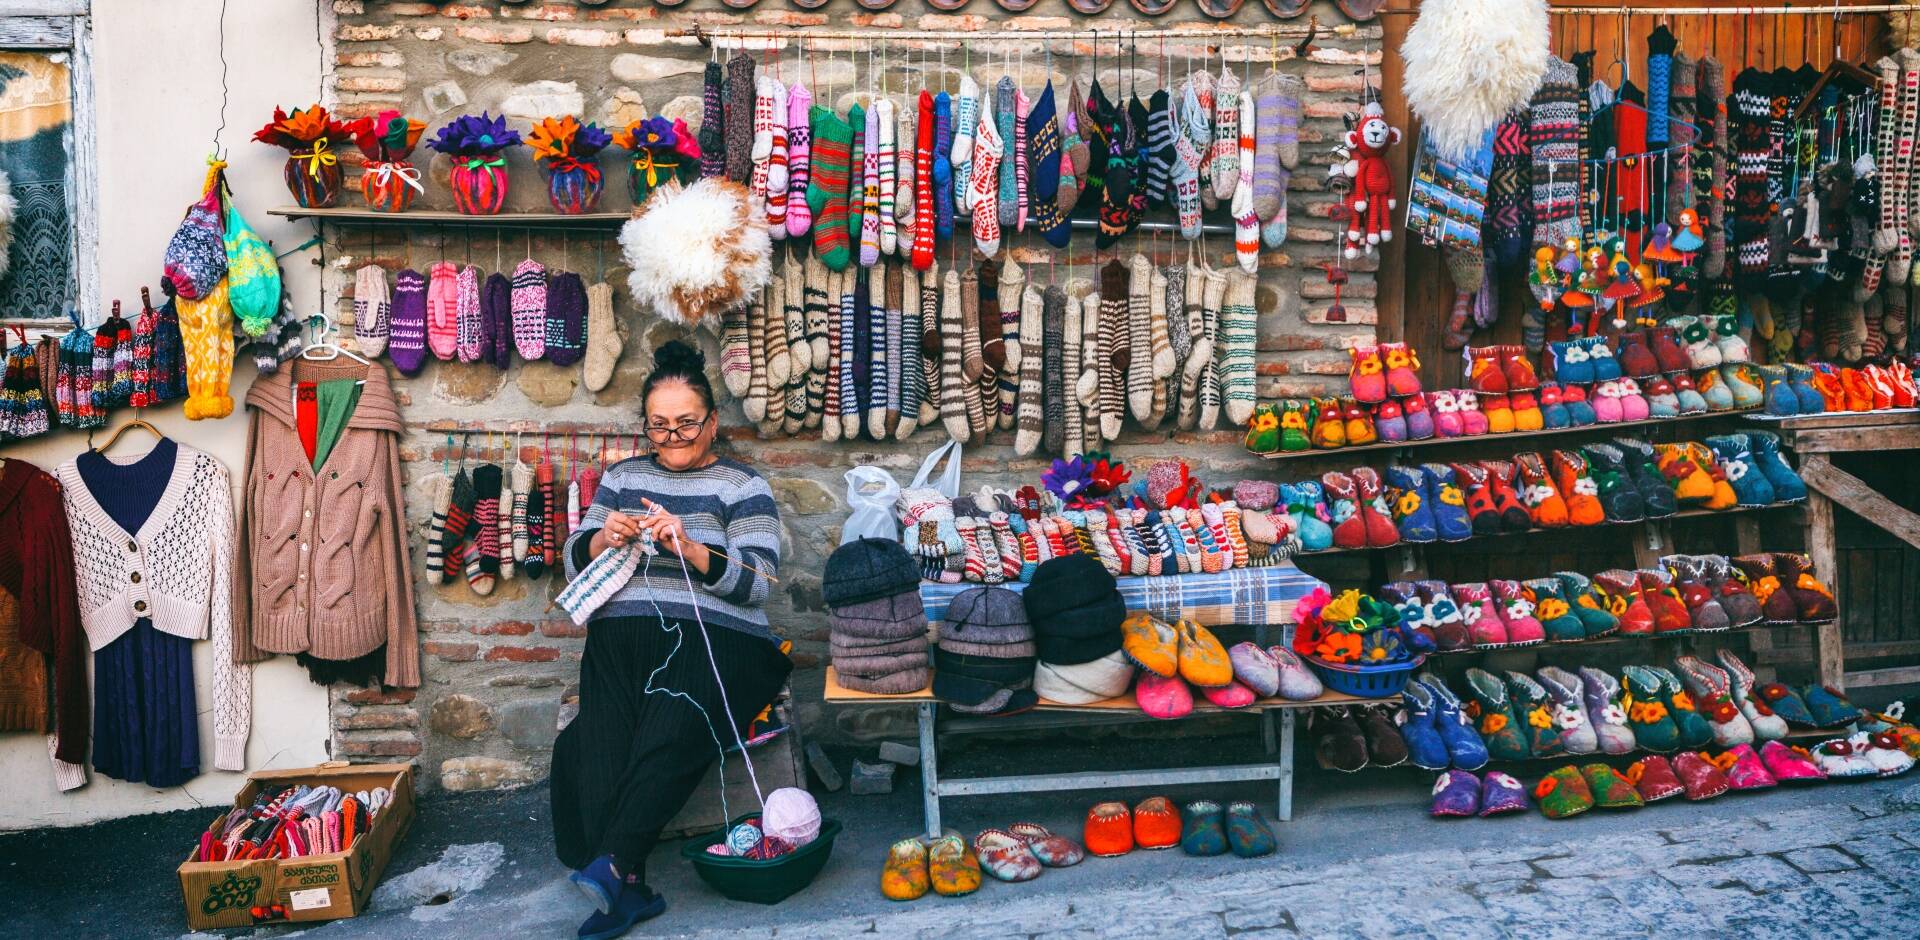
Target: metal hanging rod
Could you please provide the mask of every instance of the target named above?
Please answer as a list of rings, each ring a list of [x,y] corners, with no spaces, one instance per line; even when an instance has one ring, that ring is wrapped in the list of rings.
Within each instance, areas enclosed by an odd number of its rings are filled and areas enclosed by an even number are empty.
[[[1659,15],[1684,16],[1829,16],[1875,14],[1897,12],[1920,12],[1920,7],[1908,4],[1839,5],[1829,4],[1824,6],[1785,3],[1771,6],[1715,7],[1646,7],[1622,6],[1550,7],[1549,12],[1554,15],[1591,15],[1636,16]],[[1415,12],[1411,11],[1384,11],[1380,12]]]
[[[1359,30],[1359,24],[1345,23],[1323,28],[1315,16],[1309,23],[1242,27],[1222,26],[1199,29],[1148,28],[1144,29],[1010,30],[995,31],[860,29],[816,29],[776,30],[745,27],[692,27],[664,30],[661,34],[668,38],[693,37],[706,46],[716,40],[738,42],[755,40],[802,44],[812,39],[993,41],[1081,39],[1137,43],[1144,52],[1147,42],[1204,42],[1215,39],[1299,39],[1327,35],[1351,37]]]

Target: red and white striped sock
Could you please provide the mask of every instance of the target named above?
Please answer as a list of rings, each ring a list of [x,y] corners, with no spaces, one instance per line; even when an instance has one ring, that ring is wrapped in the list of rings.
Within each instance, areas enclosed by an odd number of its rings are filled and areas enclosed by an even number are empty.
[[[1017,582],[1022,562],[1022,557],[1018,539],[1014,536],[1006,512],[994,512],[989,517],[989,524],[997,547],[998,561],[1003,579]]]
[[[980,523],[972,517],[959,517],[956,522],[964,548],[964,559],[963,568],[965,581],[976,583],[999,583],[1000,579],[997,562],[990,571],[978,532]]]

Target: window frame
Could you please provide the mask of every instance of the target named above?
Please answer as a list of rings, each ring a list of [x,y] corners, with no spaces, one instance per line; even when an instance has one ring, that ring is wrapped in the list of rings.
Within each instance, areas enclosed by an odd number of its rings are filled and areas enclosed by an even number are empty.
[[[64,52],[68,54],[72,102],[70,183],[72,220],[73,302],[80,321],[89,327],[103,317],[99,273],[98,240],[99,235],[97,125],[93,75],[90,0],[15,0],[0,12],[0,50]],[[48,317],[0,317],[0,324],[64,331],[69,322],[64,310]]]

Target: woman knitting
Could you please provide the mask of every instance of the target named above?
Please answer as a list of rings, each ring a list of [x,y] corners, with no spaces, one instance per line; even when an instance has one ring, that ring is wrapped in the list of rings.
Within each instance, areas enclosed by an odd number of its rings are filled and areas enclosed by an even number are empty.
[[[590,509],[564,548],[569,580],[604,551],[638,545],[644,553],[636,571],[592,616],[581,666],[579,712],[554,746],[550,793],[558,859],[576,871],[570,878],[599,908],[579,928],[581,938],[613,938],[665,910],[665,902],[645,881],[645,863],[665,824],[678,813],[734,733],[723,722],[743,728],[772,701],[786,681],[792,665],[769,628],[764,606],[779,559],[780,523],[769,485],[748,466],[713,452],[719,417],[700,351],[676,340],[656,350],[653,370],[642,386],[643,421],[652,452],[607,466]]]

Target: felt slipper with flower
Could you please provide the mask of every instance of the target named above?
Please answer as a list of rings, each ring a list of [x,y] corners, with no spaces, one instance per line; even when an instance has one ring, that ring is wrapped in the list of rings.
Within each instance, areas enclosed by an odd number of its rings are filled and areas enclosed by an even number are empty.
[[[1642,759],[1629,766],[1623,776],[1632,783],[1645,802],[1655,802],[1685,793],[1685,788],[1667,758],[1659,755],[1653,755]]]
[[[1791,784],[1822,782],[1826,776],[1805,750],[1789,746],[1779,741],[1768,741],[1761,746],[1758,753],[1762,762],[1770,774],[1780,783]]]
[[[1914,767],[1915,759],[1902,748],[1899,736],[1887,731],[1870,734],[1864,755],[1880,776],[1889,777],[1901,774]],[[1856,744],[1856,752],[1860,749]],[[1856,740],[1861,736],[1855,735]]]
[[[1088,810],[1083,829],[1083,841],[1087,852],[1097,857],[1113,857],[1128,854],[1135,847],[1131,812],[1126,803],[1111,801],[1095,805]]]
[[[1216,802],[1203,800],[1189,803],[1186,807],[1183,831],[1179,845],[1187,855],[1199,857],[1219,856],[1228,852],[1229,847],[1225,816],[1220,805]]]
[[[1177,674],[1179,662],[1179,637],[1173,627],[1144,613],[1137,612],[1128,616],[1121,624],[1122,649],[1127,658],[1148,673],[1163,678],[1172,678]]]
[[[1593,667],[1583,666],[1579,671],[1587,707],[1587,713],[1594,726],[1601,750],[1606,754],[1620,755],[1636,750],[1637,743],[1629,722],[1622,686],[1617,678]]]
[[[1553,717],[1553,699],[1545,688],[1532,677],[1523,673],[1508,671],[1506,677],[1516,721],[1520,724],[1532,756],[1539,758],[1554,756],[1564,753],[1565,748],[1560,730]]]
[[[1810,754],[1829,780],[1860,779],[1879,775],[1877,769],[1855,745],[1852,740],[1841,738],[1824,742],[1811,749]]]
[[[930,888],[927,846],[918,837],[895,842],[890,848],[881,875],[881,890],[884,897],[897,901],[912,901],[924,896]]]
[[[1154,796],[1146,799],[1135,806],[1132,812],[1134,846],[1144,849],[1166,849],[1180,844],[1182,833],[1181,815],[1177,807],[1166,797]]]
[[[1755,689],[1754,705],[1765,707],[1772,715],[1788,726],[1811,727],[1815,726],[1813,714],[1798,692],[1783,683],[1774,682],[1762,685]]]
[[[1586,780],[1575,766],[1568,765],[1556,769],[1541,779],[1535,786],[1533,795],[1543,814],[1550,819],[1564,819],[1586,812],[1595,806],[1594,794]]]
[[[1723,770],[1702,753],[1689,751],[1675,755],[1671,762],[1674,772],[1685,788],[1687,800],[1698,801],[1719,796],[1729,790],[1730,784]]]
[[[1645,801],[1631,782],[1608,765],[1596,762],[1581,766],[1580,772],[1592,793],[1596,807],[1608,809],[1636,809],[1645,805]]]
[[[1659,678],[1661,685],[1661,695],[1679,731],[1680,747],[1693,748],[1705,746],[1716,741],[1716,727],[1697,711],[1693,698],[1683,689],[1680,681],[1674,673],[1662,667],[1646,667],[1647,671]]]
[[[1150,717],[1165,720],[1179,719],[1191,714],[1194,704],[1191,690],[1185,681],[1178,677],[1166,678],[1143,672],[1136,681],[1135,688],[1136,700],[1142,711]]]
[[[1476,815],[1480,809],[1481,783],[1471,772],[1455,769],[1450,769],[1441,774],[1436,780],[1432,793],[1431,815],[1438,817],[1470,817]]]
[[[1500,771],[1488,771],[1482,782],[1479,814],[1482,818],[1509,813],[1523,812],[1531,807],[1526,788],[1515,778]]]
[[[1071,867],[1084,859],[1085,851],[1070,839],[1053,833],[1039,824],[1028,822],[1018,822],[1009,826],[1008,831],[1026,842],[1034,854],[1044,866],[1054,868]]]
[[[1466,671],[1468,698],[1465,708],[1466,716],[1472,720],[1491,759],[1510,761],[1525,760],[1533,756],[1529,743],[1529,736],[1517,716],[1507,687],[1496,675],[1476,667]]]
[[[963,896],[979,889],[982,878],[981,866],[971,846],[958,834],[943,835],[931,843],[928,852],[928,872],[932,888],[939,895],[948,897]]]
[[[1253,858],[1269,855],[1277,850],[1277,839],[1272,829],[1262,817],[1255,805],[1249,802],[1239,801],[1228,805],[1226,812],[1227,835],[1232,853],[1241,858]]]
[[[1813,717],[1816,726],[1824,728],[1841,727],[1856,721],[1862,714],[1861,710],[1848,701],[1843,694],[1831,688],[1818,685],[1808,685],[1802,692],[1802,697]]]
[[[1726,773],[1730,788],[1736,791],[1768,789],[1776,786],[1777,782],[1751,746],[1743,744],[1708,758]]]
[[[1684,655],[1676,658],[1676,665],[1693,695],[1693,702],[1709,723],[1713,741],[1721,747],[1730,747],[1755,741],[1756,730],[1730,693],[1730,679],[1726,672],[1693,656]]]
[[[1455,767],[1466,770],[1478,770],[1489,761],[1489,752],[1485,742],[1472,726],[1461,701],[1438,677],[1428,673],[1422,673],[1414,680],[1423,684],[1432,695],[1435,703],[1434,725],[1445,745]]]
[[[1657,753],[1670,753],[1680,748],[1680,732],[1661,696],[1662,683],[1659,677],[1644,667],[1628,666],[1623,671],[1624,696],[1622,700],[1634,738],[1641,748]]]
[[[1259,697],[1271,697],[1279,691],[1281,682],[1280,665],[1270,653],[1253,642],[1241,642],[1230,648],[1228,654],[1235,679],[1249,688]]]
[[[1024,840],[1007,831],[999,829],[986,829],[977,836],[973,844],[980,866],[988,875],[1005,882],[1022,882],[1032,880],[1042,874],[1043,866],[1039,859]]]

